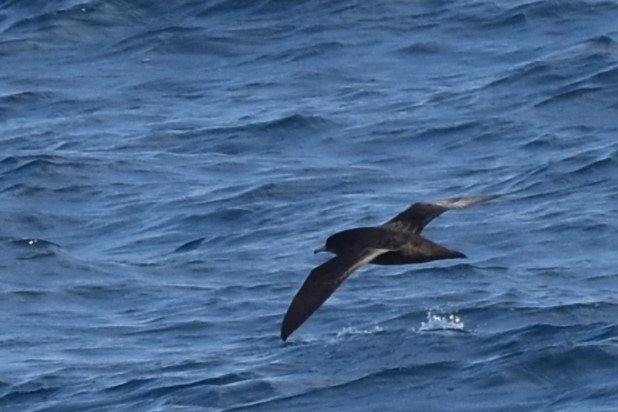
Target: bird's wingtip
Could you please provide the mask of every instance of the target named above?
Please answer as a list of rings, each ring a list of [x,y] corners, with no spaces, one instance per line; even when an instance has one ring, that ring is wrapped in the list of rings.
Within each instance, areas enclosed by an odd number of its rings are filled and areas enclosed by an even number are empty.
[[[287,340],[287,339],[292,332],[287,328],[285,324],[282,324],[280,334],[280,336],[283,342],[286,342]]]
[[[486,202],[495,199],[501,195],[495,194],[490,194],[488,195],[484,195],[466,196],[451,198],[443,199],[431,202],[429,203],[449,209],[459,209],[464,208],[480,203]]]

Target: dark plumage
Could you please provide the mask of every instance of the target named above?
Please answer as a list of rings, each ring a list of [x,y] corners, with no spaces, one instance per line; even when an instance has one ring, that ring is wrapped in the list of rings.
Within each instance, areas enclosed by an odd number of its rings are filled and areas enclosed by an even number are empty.
[[[484,195],[480,196],[460,197],[424,203],[416,203],[381,226],[355,228],[336,233],[328,238],[324,246],[314,252],[326,251],[333,252],[336,256],[319,266],[313,269],[293,299],[284,318],[281,328],[281,338],[285,341],[289,335],[305,322],[350,275],[354,271],[364,264],[394,265],[426,262],[439,259],[466,258],[463,253],[449,249],[428,240],[420,235],[426,225],[446,210],[463,208],[493,199],[496,195]]]

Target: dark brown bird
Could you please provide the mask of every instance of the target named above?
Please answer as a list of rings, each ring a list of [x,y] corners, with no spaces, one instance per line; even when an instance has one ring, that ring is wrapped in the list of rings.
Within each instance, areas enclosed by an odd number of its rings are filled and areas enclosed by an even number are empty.
[[[426,225],[447,210],[465,208],[475,204],[494,199],[497,195],[481,195],[476,196],[452,198],[423,203],[416,203],[381,226],[356,228],[342,231],[330,236],[323,247],[315,250],[315,253],[326,251],[333,252],[336,256],[319,266],[313,269],[293,299],[283,320],[281,328],[281,338],[285,341],[291,333],[303,324],[354,271],[364,264],[395,265],[426,262],[441,259],[466,258],[463,253],[449,249],[428,240],[420,235]]]

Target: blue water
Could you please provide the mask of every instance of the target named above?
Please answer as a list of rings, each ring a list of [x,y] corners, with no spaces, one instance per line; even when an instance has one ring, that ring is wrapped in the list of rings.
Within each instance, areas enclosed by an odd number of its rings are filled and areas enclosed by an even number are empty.
[[[617,1],[384,1],[82,0],[0,0],[0,410],[5,411],[361,411],[618,411],[618,24]],[[466,253],[468,259],[403,266],[362,267],[284,345],[278,334],[285,309],[311,269],[327,258],[311,253],[332,233],[349,227],[381,224],[415,201],[481,193],[501,193],[502,198],[464,210],[447,212],[425,230],[429,239]]]

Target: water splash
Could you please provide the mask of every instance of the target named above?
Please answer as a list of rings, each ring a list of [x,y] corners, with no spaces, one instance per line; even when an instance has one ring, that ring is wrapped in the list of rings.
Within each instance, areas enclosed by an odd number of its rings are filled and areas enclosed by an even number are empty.
[[[464,323],[458,314],[449,314],[443,316],[428,312],[426,322],[421,322],[421,327],[420,325],[419,331],[423,332],[432,331],[439,331],[443,330],[450,331],[464,331]]]

